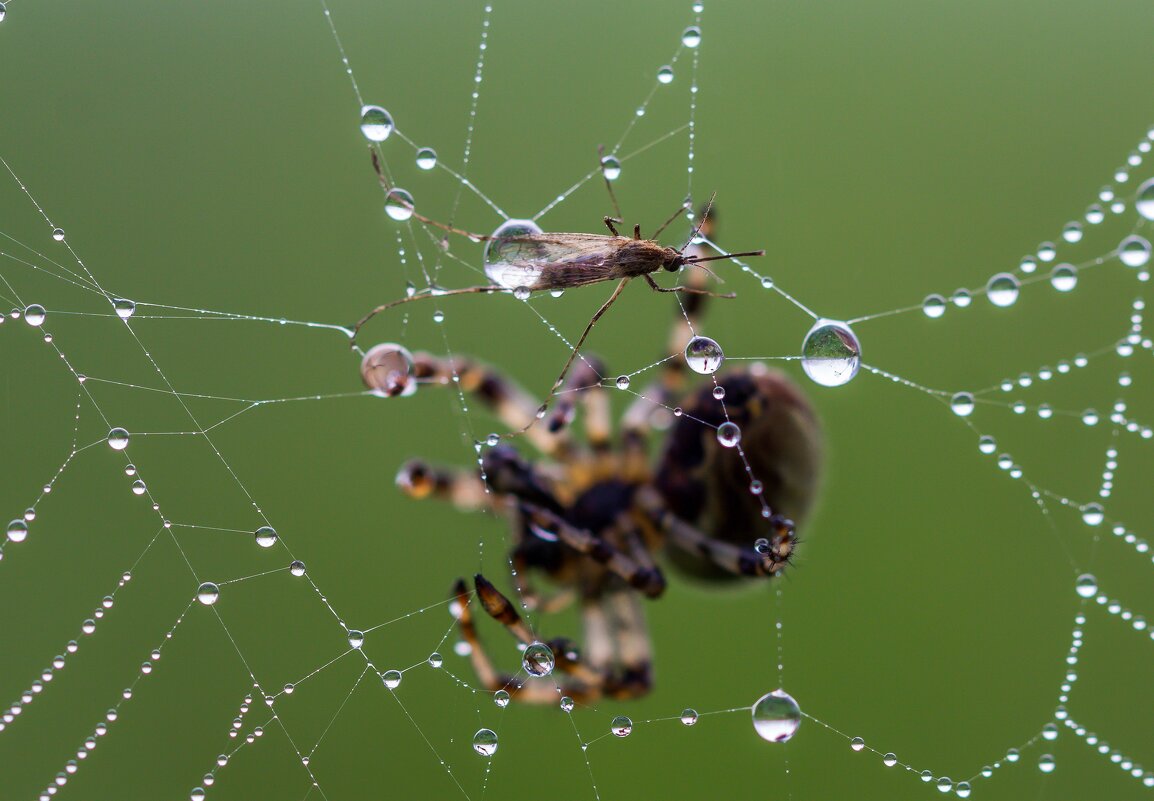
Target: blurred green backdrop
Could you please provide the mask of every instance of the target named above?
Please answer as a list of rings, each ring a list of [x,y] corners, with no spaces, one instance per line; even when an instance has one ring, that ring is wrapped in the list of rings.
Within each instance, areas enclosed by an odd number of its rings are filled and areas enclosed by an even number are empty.
[[[1148,128],[1151,20],[1146,3],[710,3],[704,13],[694,190],[699,200],[716,190],[723,244],[769,251],[758,267],[823,316],[846,318],[919,303],[927,293],[979,287],[1079,216]],[[1075,512],[1050,502],[1048,514],[976,448],[977,435],[928,395],[864,374],[843,389],[811,391],[827,430],[829,463],[822,501],[779,603],[765,588],[717,595],[677,582],[649,609],[658,687],[646,700],[573,713],[586,740],[602,735],[614,713],[640,720],[745,705],[777,685],[775,620],[784,621],[784,684],[807,712],[915,766],[963,780],[1035,735],[1055,707],[1083,569],[1137,612],[1154,609],[1149,562],[1114,537],[1098,546]],[[0,25],[0,151],[104,287],[140,302],[341,324],[403,291],[405,276],[357,125],[357,107],[318,3],[15,2]],[[365,649],[379,670],[416,664],[439,646],[450,671],[471,681],[443,607],[403,617],[444,599],[452,579],[482,569],[507,581],[503,522],[401,498],[391,480],[408,456],[467,465],[473,440],[496,425],[477,412],[462,417],[449,393],[427,391],[398,402],[363,397],[267,405],[213,429],[212,440],[236,478],[200,436],[135,436],[128,452],[170,521],[251,531],[266,514],[351,628],[403,619],[370,635]],[[307,752],[339,710],[311,762],[326,798],[556,795],[561,798],[915,797],[934,790],[810,721],[786,748],[760,742],[743,713],[638,726],[631,737],[592,745],[588,770],[573,729],[558,710],[495,706],[428,668],[407,672],[397,705],[371,677],[349,694],[363,663],[350,656],[325,669],[278,706],[297,748]],[[40,504],[28,542],[6,549],[0,569],[0,702],[15,701],[130,566],[136,576],[42,696],[0,738],[0,796],[34,797],[66,763],[184,610],[198,583],[166,534],[132,567],[160,524],[121,472],[124,457],[101,445],[79,453]],[[514,217],[534,212],[594,165],[597,144],[615,142],[693,16],[683,2],[547,4],[496,2],[468,175]],[[304,582],[281,572],[225,588],[216,610],[191,608],[156,666],[63,794],[75,798],[185,798],[222,751],[252,670],[270,689],[298,679],[345,649],[341,630]],[[1114,342],[1126,333],[1135,275],[1114,262],[1087,272],[1069,297],[1035,285],[1008,311],[979,302],[933,322],[916,312],[860,325],[865,361],[937,389],[975,389]],[[459,167],[482,16],[479,4],[335,2],[331,10],[366,100],[386,105],[406,134]],[[246,321],[148,320],[142,312],[132,329],[178,390],[203,427],[242,408],[221,398],[271,399],[358,391],[357,361],[338,332]],[[11,319],[3,327],[3,509],[18,517],[70,452],[77,383],[35,330]],[[1150,451],[1133,436],[981,406],[972,420],[1021,463],[1029,480],[1080,503],[1094,499],[1109,444],[1122,450],[1109,518],[1149,526]],[[528,308],[502,297],[446,299],[443,327],[424,310],[373,323],[366,338],[473,353],[543,391],[566,353]],[[1093,607],[1071,714],[1118,748],[1154,767],[1149,730],[1151,643]],[[146,355],[99,298],[6,258],[4,297],[49,308],[46,328],[80,373],[143,387],[164,387]],[[1142,786],[1066,732],[974,789],[986,798],[1136,797]],[[753,281],[717,267],[740,296],[706,328],[732,356],[795,354],[810,321]],[[317,797],[284,734],[275,727],[220,772],[210,798]],[[684,133],[628,162],[617,188],[626,220],[652,230],[686,194]],[[184,432],[195,427],[171,395],[92,381],[101,411],[81,400],[78,444],[96,442],[114,424],[136,432]],[[671,305],[633,287],[589,343],[617,373],[661,357]],[[1126,365],[1104,357],[1065,381],[1008,395],[1066,410],[1110,409],[1122,367],[1134,374],[1129,414],[1151,420],[1149,353]],[[197,577],[221,581],[286,565],[286,549],[258,550],[249,535],[175,528]],[[0,182],[0,231],[76,269],[15,181]],[[430,216],[448,215],[455,188],[442,172],[420,173],[397,138],[384,143],[391,168]],[[630,138],[637,147],[686,122],[688,56]],[[605,192],[592,181],[544,220],[551,230],[599,231]],[[538,310],[572,336],[609,291],[598,288],[535,301]],[[1061,256],[1078,262],[1111,250],[1133,222],[1128,211]],[[468,747],[480,724],[500,729],[501,747],[489,769]],[[483,232],[500,220],[466,197],[455,220]],[[475,284],[475,273],[449,262],[440,275],[446,286]],[[577,634],[574,618],[544,621],[546,635]],[[1057,771],[1045,777],[1034,766],[1043,751],[1057,756]],[[476,266],[481,248],[455,240],[453,251]],[[487,640],[516,660],[502,633],[486,625]],[[0,250],[41,264],[7,239]]]

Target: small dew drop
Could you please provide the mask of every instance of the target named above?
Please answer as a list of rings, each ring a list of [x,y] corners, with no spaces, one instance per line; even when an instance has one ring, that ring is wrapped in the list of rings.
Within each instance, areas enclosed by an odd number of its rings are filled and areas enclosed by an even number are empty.
[[[208,606],[214,605],[219,598],[219,587],[215,583],[205,582],[200,585],[197,592],[197,600],[202,604]]]
[[[29,325],[35,327],[39,327],[45,322],[46,316],[46,310],[41,304],[31,304],[25,308],[23,313],[25,322]]]
[[[55,241],[59,242],[64,241],[65,237],[65,233],[63,229],[56,227],[52,233],[52,237]]]
[[[953,788],[953,781],[948,777],[941,777],[937,779],[936,786],[939,791],[944,794],[950,792]]]
[[[295,560],[290,563],[289,570],[291,575],[295,577],[301,577],[305,575],[306,571],[306,567],[304,562],[299,560]]]
[[[724,354],[719,344],[713,339],[702,336],[694,336],[686,346],[684,353],[686,362],[690,369],[699,374],[713,374],[720,368],[724,359]]]
[[[1056,724],[1052,723],[1047,723],[1042,729],[1041,734],[1044,740],[1053,741],[1057,739],[1059,734],[1059,730]]]
[[[850,742],[850,746],[853,751],[858,752],[862,751],[865,747],[865,742],[863,738],[859,737],[853,737]]]
[[[531,295],[531,292],[528,287],[522,286],[514,288],[512,294],[518,300],[525,301],[529,299]]]
[[[131,484],[131,490],[135,495],[140,496],[145,494],[147,490],[147,486],[143,480],[137,479]]]
[[[270,526],[262,526],[255,531],[255,539],[258,545],[263,548],[269,548],[276,544],[278,540],[278,535],[275,529]]]
[[[510,694],[506,691],[502,689],[494,692],[493,698],[494,704],[500,708],[504,708],[508,706],[510,699]]]
[[[497,735],[493,730],[485,728],[480,728],[474,735],[472,742],[473,750],[478,754],[485,757],[490,757],[498,750],[498,739]]]
[[[615,716],[611,722],[610,732],[615,736],[623,738],[629,736],[632,731],[632,723],[631,719],[625,716]]]
[[[1073,265],[1065,264],[1060,264],[1051,271],[1050,282],[1053,288],[1060,292],[1068,292],[1073,290],[1077,284],[1077,270]]]
[[[1063,227],[1061,236],[1064,241],[1068,243],[1076,243],[1082,240],[1084,232],[1081,223],[1072,220]]]
[[[1095,503],[1091,503],[1082,508],[1082,518],[1084,523],[1088,526],[1095,527],[1101,525],[1105,518],[1104,510],[1101,504]]]
[[[416,156],[416,164],[420,169],[428,171],[433,169],[437,163],[437,155],[434,149],[426,147],[418,149]]]
[[[727,421],[718,426],[716,434],[717,440],[723,447],[730,448],[736,447],[739,443],[741,439],[741,430],[737,425],[731,421]]]
[[[372,105],[367,105],[361,108],[361,116],[360,129],[367,140],[374,142],[383,142],[390,136],[394,128],[394,122],[389,112],[380,106]]]
[[[535,677],[545,677],[551,673],[555,664],[554,654],[547,644],[535,641],[524,650],[522,662],[523,667],[528,674]]]
[[[348,642],[350,647],[354,649],[359,649],[363,646],[365,638],[364,632],[359,630],[348,630]]]
[[[964,799],[969,797],[973,791],[969,782],[962,781],[957,784],[954,791],[957,796]]]
[[[927,317],[936,319],[942,317],[946,310],[946,300],[941,294],[931,294],[924,299],[922,306],[923,312]]]
[[[657,78],[658,82],[664,85],[670,84],[674,78],[674,73],[672,67],[668,65],[665,65],[658,69]]]
[[[700,45],[702,38],[701,29],[695,26],[691,26],[686,28],[682,35],[681,42],[688,48],[693,49]]]
[[[113,450],[122,451],[129,445],[129,434],[124,428],[112,428],[107,435],[107,440],[108,444]]]
[[[381,678],[384,685],[387,689],[394,690],[401,685],[402,675],[398,670],[389,670],[381,674]]]
[[[972,301],[972,296],[968,289],[958,288],[951,296],[951,300],[957,308],[965,308],[971,305]]]
[[[770,742],[786,742],[795,734],[801,724],[801,711],[795,699],[781,689],[777,689],[761,697],[752,707],[753,726],[758,735]]]
[[[692,726],[696,724],[698,720],[698,714],[693,708],[686,708],[681,714],[680,719],[683,725],[688,726]]]
[[[898,761],[896,754],[890,752],[883,755],[883,764],[887,767],[892,767],[896,765]]]
[[[982,454],[989,455],[993,454],[996,450],[997,447],[995,437],[984,435],[979,438],[979,450]]]
[[[999,307],[1008,307],[1013,305],[1018,297],[1020,284],[1017,278],[1009,273],[1000,273],[991,277],[986,287],[987,295],[990,302]]]
[[[565,712],[571,712],[574,708],[575,705],[573,699],[567,696],[563,696],[560,700],[560,709]]]
[[[717,400],[723,400],[726,395],[726,391],[724,386],[719,385],[714,387],[712,391],[712,396]]]
[[[7,539],[14,543],[20,543],[26,540],[28,533],[28,525],[23,519],[14,519],[7,525]]]
[[[1047,241],[1040,244],[1037,250],[1037,256],[1040,261],[1045,262],[1050,262],[1056,257],[1056,250],[1055,245],[1051,242]]]
[[[393,188],[387,193],[385,201],[385,212],[392,219],[399,222],[407,221],[412,217],[415,209],[414,197],[406,190],[399,188]]]
[[[953,395],[950,401],[950,407],[954,414],[960,417],[967,417],[971,415],[975,408],[975,401],[972,393],[966,392],[958,392]]]
[[[1154,220],[1154,177],[1142,183],[1138,188],[1135,203],[1135,208],[1139,215],[1148,220]]]
[[[1044,754],[1039,758],[1038,767],[1041,772],[1048,774],[1054,772],[1056,765],[1054,757],[1050,754]]]
[[[1143,237],[1136,235],[1131,235],[1123,239],[1119,245],[1118,250],[1119,259],[1125,266],[1133,268],[1143,267],[1150,261],[1151,249],[1151,243]]]
[[[631,382],[630,377],[626,375],[621,375],[616,379],[615,383],[616,387],[620,390],[625,390],[629,389]]]
[[[428,657],[427,662],[432,668],[437,669],[441,668],[443,664],[443,656],[438,652],[434,652]]]
[[[609,155],[601,158],[600,163],[602,173],[606,180],[611,181],[615,181],[620,177],[622,170],[620,162],[614,155]]]
[[[136,305],[134,301],[127,299],[122,298],[114,300],[114,308],[116,315],[122,319],[127,319],[133,316],[136,310]]]

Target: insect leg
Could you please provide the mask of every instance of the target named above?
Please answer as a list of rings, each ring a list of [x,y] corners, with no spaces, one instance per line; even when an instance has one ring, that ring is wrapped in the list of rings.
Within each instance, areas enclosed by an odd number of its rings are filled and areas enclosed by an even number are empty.
[[[598,146],[598,168],[602,173],[605,183],[606,188],[610,197],[614,210],[614,215],[618,220],[622,217],[620,208],[610,181],[608,177],[605,173],[602,160],[604,156],[604,145]],[[613,235],[617,235],[615,230]]]
[[[623,278],[607,300],[594,314],[579,338],[549,393],[550,398],[562,386],[569,371],[588,335],[594,326],[615,302],[631,279],[632,278]],[[547,406],[550,401],[547,397],[545,404]]]
[[[450,290],[434,294],[430,293],[418,294],[406,297],[377,306],[354,324],[350,345],[355,348],[356,344],[356,338],[363,326],[370,320],[378,314],[389,309],[408,303],[426,299],[468,294],[484,294],[510,291],[508,288],[496,284]]]
[[[736,298],[736,293],[716,293],[703,289],[695,287],[680,285],[668,288],[659,286],[654,279],[649,274],[643,276],[649,285],[654,291],[666,293],[681,293],[701,295],[717,298],[728,299],[732,299]]]
[[[621,218],[614,218],[606,215],[603,219],[604,224],[606,225],[611,232],[613,236],[620,236],[620,235],[614,224],[622,222]]]

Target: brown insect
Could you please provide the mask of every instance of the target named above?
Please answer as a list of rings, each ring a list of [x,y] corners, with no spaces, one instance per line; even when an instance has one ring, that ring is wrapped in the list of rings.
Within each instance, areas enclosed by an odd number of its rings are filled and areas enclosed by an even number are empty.
[[[643,278],[654,292],[683,293],[731,298],[733,294],[720,295],[700,288],[687,286],[662,287],[652,278],[653,274],[662,271],[674,272],[682,268],[716,260],[765,255],[763,250],[713,255],[685,254],[686,249],[698,236],[708,216],[712,198],[688,241],[680,249],[662,245],[656,239],[668,226],[685,213],[685,204],[647,239],[642,238],[640,225],[635,225],[632,238],[620,235],[616,227],[622,220],[607,216],[602,219],[612,235],[581,233],[543,233],[532,221],[508,221],[492,235],[476,234],[441,223],[419,214],[407,203],[413,217],[425,223],[476,242],[486,242],[486,273],[493,280],[491,284],[409,296],[377,306],[357,322],[353,329],[353,347],[360,329],[377,314],[405,304],[430,298],[470,294],[510,293],[523,299],[536,292],[563,290],[610,281],[618,282],[610,296],[594,314],[578,339],[539,413],[543,413],[556,390],[561,387],[569,370],[593,327],[617,300],[628,283],[636,278]],[[389,188],[376,153],[372,150],[372,161],[382,186]]]

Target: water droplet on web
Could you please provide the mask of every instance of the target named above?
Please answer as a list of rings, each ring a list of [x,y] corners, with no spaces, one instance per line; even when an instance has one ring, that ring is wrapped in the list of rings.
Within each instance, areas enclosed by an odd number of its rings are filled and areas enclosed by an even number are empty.
[[[1073,244],[1081,241],[1084,233],[1081,223],[1074,221],[1066,223],[1062,230],[1062,239],[1067,242]]]
[[[359,630],[349,630],[347,639],[350,647],[354,649],[359,649],[363,646],[365,638],[364,632]]]
[[[665,65],[658,69],[657,78],[658,82],[664,85],[668,85],[673,81],[674,75],[672,67],[668,65]]]
[[[563,696],[560,700],[560,707],[563,711],[567,712],[571,712],[574,707],[574,703],[573,699],[567,696]]]
[[[996,449],[996,441],[994,437],[988,435],[984,435],[979,438],[979,451],[984,454],[989,455],[994,453]]]
[[[202,604],[207,606],[215,604],[219,598],[219,587],[215,583],[205,582],[200,585],[197,591],[197,600]]]
[[[494,692],[493,697],[493,701],[497,707],[504,708],[509,704],[510,696],[508,692],[502,689]]]
[[[133,316],[136,310],[136,305],[134,301],[127,299],[121,298],[114,301],[115,314],[122,319],[127,319]]]
[[[811,380],[823,386],[840,386],[846,384],[856,376],[860,365],[861,351],[859,340],[847,323],[820,318],[808,332],[802,344],[802,367]]]
[[[966,417],[973,413],[975,406],[974,396],[968,392],[958,392],[953,395],[950,401],[950,408],[957,416]]]
[[[1068,292],[1074,289],[1077,283],[1077,269],[1072,265],[1066,264],[1062,264],[1057,266],[1051,271],[1050,282],[1054,289],[1061,292]]]
[[[278,539],[278,535],[274,528],[270,526],[262,526],[255,531],[255,538],[258,545],[263,548],[269,548],[276,544]]]
[[[719,385],[715,386],[712,392],[712,396],[717,400],[723,400],[726,395],[725,387]]]
[[[513,289],[526,284],[533,275],[528,274],[523,263],[542,256],[540,247],[533,242],[532,238],[542,234],[542,230],[533,220],[521,219],[511,219],[505,221],[494,230],[484,249],[483,262],[486,275],[495,283],[508,289]]]
[[[394,690],[401,684],[402,678],[402,674],[396,670],[389,670],[381,674],[381,678],[384,685],[387,689]]]
[[[25,322],[30,326],[37,327],[43,324],[46,318],[46,310],[41,304],[31,304],[25,308],[23,313]]]
[[[1059,730],[1056,724],[1048,723],[1043,726],[1041,733],[1044,740],[1053,741],[1057,739],[1059,734]]]
[[[933,781],[933,775],[931,771],[927,770],[924,770],[920,772],[919,776],[923,782],[928,783]]]
[[[681,41],[686,47],[691,49],[699,46],[702,39],[701,29],[695,26],[691,26],[686,28],[682,35]]]
[[[936,786],[939,791],[944,794],[950,792],[953,788],[953,781],[948,777],[941,777],[937,779]]]
[[[1154,220],[1154,177],[1142,183],[1138,188],[1136,196],[1135,208],[1139,215],[1148,220]],[[1114,198],[1112,192],[1110,199]]]
[[[431,170],[437,165],[437,155],[434,149],[426,147],[418,149],[416,156],[416,165],[423,170]]]
[[[755,552],[762,556],[768,556],[772,551],[771,545],[768,539],[764,538],[758,538],[754,544],[754,548]]]
[[[1095,409],[1086,409],[1081,416],[1082,422],[1087,426],[1095,426],[1099,421],[1099,416]]]
[[[632,731],[632,723],[631,719],[625,716],[617,716],[612,719],[610,729],[612,734],[617,737],[627,737]]]
[[[1085,524],[1089,526],[1098,526],[1103,522],[1105,517],[1103,507],[1097,503],[1091,503],[1082,508],[1082,518]]]
[[[129,434],[125,429],[117,427],[110,430],[107,436],[108,445],[114,450],[121,451],[128,447],[129,441]]]
[[[693,708],[686,708],[681,714],[680,719],[683,725],[688,726],[692,726],[696,724],[698,720],[698,714]]]
[[[374,142],[383,142],[390,136],[394,128],[394,122],[389,112],[380,106],[372,105],[362,106],[360,129],[367,140]]]
[[[438,652],[434,652],[428,657],[427,662],[432,668],[437,669],[441,668],[443,664],[443,656]]]
[[[620,162],[615,156],[609,155],[601,158],[600,163],[602,173],[607,181],[615,181],[620,177],[622,169]]]
[[[65,233],[63,229],[56,227],[52,232],[52,237],[55,241],[60,242],[65,239]]]
[[[631,382],[630,377],[626,375],[621,375],[616,379],[615,384],[619,390],[625,390],[629,389]]]
[[[702,336],[694,336],[686,346],[684,353],[687,365],[695,372],[699,374],[711,374],[716,372],[720,367],[724,359],[724,354],[719,344],[713,339]]]
[[[966,799],[971,795],[972,789],[969,782],[962,781],[957,784],[955,788],[955,794],[960,798]]]
[[[1055,770],[1056,764],[1054,757],[1049,754],[1044,754],[1039,758],[1038,767],[1041,772],[1047,774],[1051,773]]]
[[[1034,272],[1037,268],[1037,261],[1031,256],[1025,256],[1020,260],[1019,269],[1024,273],[1029,274]]]
[[[853,737],[850,742],[850,746],[853,751],[858,752],[862,751],[865,747],[865,742],[863,738],[859,737]]]
[[[25,521],[21,519],[15,519],[8,524],[7,531],[7,539],[12,542],[16,543],[25,542],[29,530]]]
[[[490,757],[498,750],[498,739],[497,735],[493,730],[485,728],[480,728],[475,734],[472,741],[472,746],[475,752],[484,757]]]
[[[291,574],[295,577],[301,577],[305,575],[306,571],[306,567],[304,562],[299,560],[295,560],[290,563],[289,569]]]
[[[539,642],[534,642],[526,648],[523,654],[522,664],[526,672],[530,675],[536,677],[548,676],[552,672],[555,663],[554,654],[547,644]]]
[[[883,764],[887,767],[892,767],[896,765],[898,761],[896,754],[890,752],[883,755]]]
[[[135,495],[140,496],[144,495],[147,491],[147,487],[144,481],[138,479],[132,483],[131,490]]]
[[[930,318],[939,318],[943,316],[946,310],[946,300],[940,294],[931,294],[924,299],[922,306],[923,311],[926,316]]]
[[[415,209],[415,202],[413,196],[406,189],[394,188],[387,193],[385,201],[385,212],[392,219],[399,222],[407,221],[412,217]]]
[[[1098,591],[1098,587],[1096,579],[1094,575],[1086,573],[1077,577],[1075,589],[1078,596],[1088,599],[1094,597]]]
[[[189,797],[190,801],[204,801],[206,797],[206,792],[203,787],[194,787],[190,792]]]
[[[752,707],[753,726],[758,735],[770,742],[786,742],[797,732],[801,721],[801,711],[796,701],[783,690],[777,689],[761,697]]]
[[[986,287],[987,297],[995,306],[1008,307],[1016,302],[1019,292],[1019,280],[1010,273],[1000,273],[991,277]]]
[[[741,430],[735,423],[728,421],[718,426],[716,434],[717,440],[723,447],[730,448],[737,446],[741,439]]]
[[[1046,242],[1040,243],[1036,252],[1039,260],[1043,262],[1048,262],[1053,260],[1056,255],[1056,249],[1054,243],[1048,241]]]
[[[1125,265],[1132,268],[1144,267],[1150,260],[1151,243],[1141,236],[1131,235],[1122,240],[1118,249],[1120,261]]]
[[[951,296],[951,300],[957,308],[965,308],[971,305],[972,301],[972,296],[968,289],[958,288]]]
[[[1102,207],[1098,204],[1093,204],[1087,208],[1084,216],[1087,222],[1093,225],[1099,225],[1104,219],[1105,213]]]
[[[371,348],[363,357],[360,369],[363,383],[373,394],[383,398],[412,395],[419,385],[412,377],[413,358],[410,352],[401,345],[393,343],[381,343]]]

